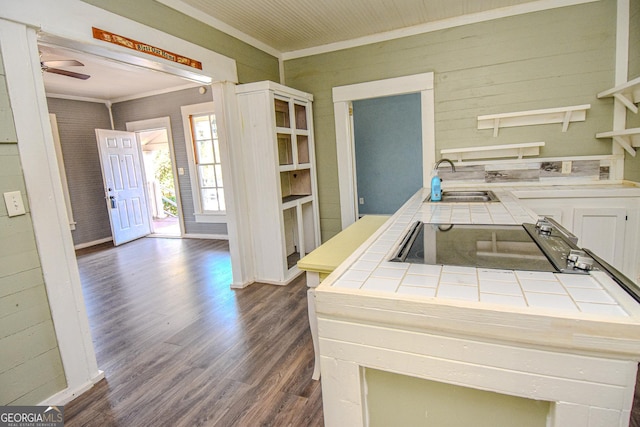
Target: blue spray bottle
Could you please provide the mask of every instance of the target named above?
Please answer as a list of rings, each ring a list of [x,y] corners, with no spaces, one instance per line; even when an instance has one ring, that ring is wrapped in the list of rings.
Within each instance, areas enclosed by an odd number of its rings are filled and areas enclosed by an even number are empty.
[[[442,199],[441,184],[441,180],[436,169],[431,180],[431,195],[430,199],[432,202],[435,201],[441,201]]]

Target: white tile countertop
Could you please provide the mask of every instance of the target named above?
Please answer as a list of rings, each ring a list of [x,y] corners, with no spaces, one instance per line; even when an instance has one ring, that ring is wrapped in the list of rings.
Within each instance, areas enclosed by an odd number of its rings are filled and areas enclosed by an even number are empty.
[[[640,306],[604,272],[594,272],[589,275],[576,275],[541,272],[497,270],[468,267],[414,264],[387,261],[401,238],[411,224],[418,220],[428,223],[485,224],[510,224],[535,223],[538,217],[519,202],[513,193],[544,191],[547,195],[551,190],[530,189],[525,187],[509,188],[492,187],[492,191],[498,196],[501,202],[473,203],[422,203],[429,193],[428,188],[419,191],[366,243],[350,259],[323,282],[320,286],[359,292],[386,294],[401,298],[424,299],[446,303],[450,301],[475,303],[483,306],[502,307],[519,310],[542,310],[571,315],[581,314],[614,317],[640,316]],[[561,192],[573,191],[570,187],[562,187]],[[577,190],[593,192],[581,185]],[[603,186],[594,186],[599,191]]]
[[[315,288],[309,290],[309,310],[316,360],[321,366],[325,423],[332,425],[367,425],[366,397],[368,368],[474,389],[550,402],[547,425],[567,427],[628,425],[640,358],[640,305],[604,272],[597,271],[584,275],[389,262],[405,232],[417,219],[426,223],[507,224],[535,223],[537,218],[517,197],[545,198],[555,188],[491,187],[501,202],[473,203],[422,203],[430,191],[421,190]],[[624,186],[600,187],[592,189],[609,197],[608,189],[615,189],[615,197],[628,197]],[[592,191],[581,185],[575,193],[565,186],[558,190],[577,197],[594,197]]]

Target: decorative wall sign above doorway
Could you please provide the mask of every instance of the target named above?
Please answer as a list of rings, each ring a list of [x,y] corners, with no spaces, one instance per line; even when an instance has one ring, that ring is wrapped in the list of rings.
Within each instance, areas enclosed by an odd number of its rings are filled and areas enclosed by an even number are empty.
[[[96,39],[119,45],[124,47],[171,61],[202,70],[202,65],[199,61],[170,52],[164,50],[126,37],[93,27],[92,26],[93,37]]]

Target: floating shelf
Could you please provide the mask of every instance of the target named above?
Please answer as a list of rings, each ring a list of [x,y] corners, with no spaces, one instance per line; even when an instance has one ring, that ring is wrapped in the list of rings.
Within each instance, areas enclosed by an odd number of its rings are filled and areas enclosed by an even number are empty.
[[[617,131],[612,131],[604,132],[596,134],[596,138],[611,138],[623,148],[630,154],[635,157],[636,156],[636,152],[634,147],[640,147],[640,128],[634,128]]]
[[[501,158],[515,157],[521,159],[525,156],[535,156],[539,155],[539,148],[545,145],[545,141],[528,143],[489,146],[446,149],[440,150],[441,154],[455,160],[460,163],[464,160],[478,159]]]
[[[640,102],[640,76],[628,82],[605,91],[599,93],[596,97],[600,98],[613,97],[621,102],[628,109],[634,113],[638,114],[638,108],[635,104]]]
[[[570,122],[583,121],[586,119],[586,110],[591,108],[590,104],[555,108],[506,113],[478,116],[478,129],[494,129],[493,136],[497,138],[499,128],[556,123],[563,123],[562,131],[566,132]]]

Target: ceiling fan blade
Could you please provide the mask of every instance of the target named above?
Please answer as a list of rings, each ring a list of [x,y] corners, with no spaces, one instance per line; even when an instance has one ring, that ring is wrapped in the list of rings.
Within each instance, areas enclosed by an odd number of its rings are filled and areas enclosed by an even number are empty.
[[[76,60],[52,60],[50,61],[43,61],[42,64],[48,67],[56,67],[77,66],[84,66],[84,64]]]
[[[55,68],[45,67],[47,68],[43,68],[44,71],[52,73],[66,76],[80,79],[85,80],[91,77],[88,75],[64,70]]]

